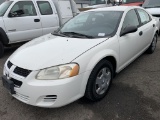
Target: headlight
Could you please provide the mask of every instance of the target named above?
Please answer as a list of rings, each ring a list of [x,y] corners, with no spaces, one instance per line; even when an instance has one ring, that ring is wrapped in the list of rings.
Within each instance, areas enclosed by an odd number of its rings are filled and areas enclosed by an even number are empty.
[[[69,64],[57,66],[49,68],[47,68],[42,70],[37,74],[36,79],[43,80],[49,80],[62,79],[72,77],[78,75],[79,71],[79,65],[74,63],[70,64]]]

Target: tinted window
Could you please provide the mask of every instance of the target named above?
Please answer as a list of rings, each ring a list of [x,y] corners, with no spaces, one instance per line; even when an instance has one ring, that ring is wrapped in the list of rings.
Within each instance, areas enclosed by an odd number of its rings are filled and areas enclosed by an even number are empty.
[[[18,10],[23,10],[24,12],[23,16],[22,14],[21,17],[24,16],[33,16],[37,15],[36,12],[35,8],[32,2],[30,1],[19,1],[21,2],[17,2],[12,8],[10,12],[12,13]]]
[[[139,24],[139,23],[137,15],[135,11],[136,10],[130,10],[126,15],[124,20],[122,29],[124,29],[129,26],[137,26],[138,28]]]
[[[87,35],[94,37],[103,37],[113,35],[117,30],[121,17],[123,12],[117,11],[96,11],[92,12],[88,12],[80,13],[80,14],[76,16],[64,25],[60,30],[61,33],[68,32],[74,32]]]
[[[39,8],[42,15],[48,15],[53,14],[53,13],[50,3],[46,1],[38,1],[37,3]]]
[[[138,13],[140,17],[141,23],[144,24],[148,23],[150,21],[150,17],[149,17],[148,13],[147,13],[143,10],[142,9],[138,9]]]

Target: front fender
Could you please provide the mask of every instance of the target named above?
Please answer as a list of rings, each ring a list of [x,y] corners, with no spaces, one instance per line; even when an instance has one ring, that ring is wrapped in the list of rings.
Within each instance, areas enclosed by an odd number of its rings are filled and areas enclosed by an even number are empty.
[[[89,63],[86,68],[86,71],[91,70],[98,64],[96,63],[98,63],[103,59],[107,57],[114,57],[114,58],[116,61],[116,66],[117,64],[118,65],[119,58],[117,53],[114,51],[110,49],[105,49],[107,50],[103,50],[97,53],[90,59]],[[116,67],[116,71],[117,69],[117,65]]]
[[[113,37],[108,39],[102,43],[96,46],[83,54],[79,57],[77,58],[73,61],[71,62],[77,62],[80,66],[80,72],[78,73],[82,73],[87,71],[91,71],[97,64],[97,63],[108,56],[110,56],[114,57],[117,63],[117,66],[119,66],[119,42],[116,35]],[[116,69],[117,71],[117,68]]]
[[[118,69],[119,63],[119,42],[116,35],[114,37],[107,39],[102,43],[94,47],[83,54],[79,57],[78,57],[73,61],[71,62],[75,62],[79,64],[80,68],[79,74],[85,74],[84,78],[82,79],[81,86],[82,86],[80,91],[82,95],[84,95],[86,87],[88,80],[89,77],[93,69],[97,64],[100,61],[108,56],[111,56],[115,58],[117,66],[116,65],[116,70]]]

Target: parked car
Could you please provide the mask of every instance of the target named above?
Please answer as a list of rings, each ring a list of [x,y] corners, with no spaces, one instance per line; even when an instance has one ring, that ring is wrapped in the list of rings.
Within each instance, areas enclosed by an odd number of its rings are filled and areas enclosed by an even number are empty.
[[[30,105],[42,107],[60,107],[70,103],[84,96],[92,101],[98,101],[105,97],[110,87],[113,77],[133,61],[139,56],[146,51],[151,54],[155,51],[158,35],[158,28],[156,25],[156,20],[144,9],[140,7],[116,6],[117,7],[112,7],[89,10],[81,13],[69,21],[56,32],[38,38],[27,43],[21,47],[9,57],[4,66],[2,81],[4,86],[8,89],[12,96],[25,103]]]
[[[35,38],[52,32],[58,28],[67,21],[78,13],[78,10],[74,1],[72,0],[11,0],[7,1],[1,4],[0,7],[0,57],[2,57],[4,52],[4,47],[7,46],[13,45],[13,43],[18,43],[31,40]]]
[[[91,0],[91,5],[88,6],[83,9],[79,9],[83,11],[84,10],[92,9],[97,8],[107,7],[114,6],[120,6],[118,5],[123,6],[142,6],[142,4],[143,4],[145,0]]]
[[[151,14],[155,17],[156,17],[160,18],[160,0],[146,0],[143,5],[142,7],[143,7]]]

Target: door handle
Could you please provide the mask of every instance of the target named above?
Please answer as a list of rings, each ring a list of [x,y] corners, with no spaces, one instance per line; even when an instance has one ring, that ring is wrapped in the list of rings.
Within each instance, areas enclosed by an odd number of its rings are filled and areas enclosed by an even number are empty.
[[[155,27],[155,24],[153,24],[153,27]]]
[[[142,36],[143,34],[142,30],[141,32],[140,30],[139,35]]]
[[[7,31],[13,32],[17,30],[15,29],[12,29],[10,30]]]
[[[34,22],[40,22],[40,19],[34,19]]]

